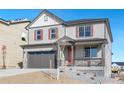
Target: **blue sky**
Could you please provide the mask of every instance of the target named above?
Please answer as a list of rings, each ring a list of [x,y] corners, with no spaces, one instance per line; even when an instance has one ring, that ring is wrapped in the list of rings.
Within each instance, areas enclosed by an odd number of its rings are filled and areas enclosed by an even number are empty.
[[[101,10],[95,9],[97,10],[85,10],[81,9],[77,10],[78,9],[74,10],[74,9],[61,10],[57,9],[59,10],[48,10],[50,11],[58,16],[63,19],[67,21],[68,20],[80,19],[93,18],[109,18],[112,32],[113,36],[113,41],[114,39],[113,46],[112,50],[113,52],[113,56],[112,60],[115,61],[124,61],[124,10],[104,10],[106,9]],[[29,20],[33,20],[41,11],[42,10],[36,9],[25,10],[23,9],[19,10],[13,9],[15,10],[2,10],[1,8],[0,13],[0,17],[6,20],[16,19],[21,18],[28,18]]]

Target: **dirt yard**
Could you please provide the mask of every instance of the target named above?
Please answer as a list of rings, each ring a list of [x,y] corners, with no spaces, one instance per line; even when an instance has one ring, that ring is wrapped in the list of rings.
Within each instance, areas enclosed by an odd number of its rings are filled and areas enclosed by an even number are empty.
[[[59,80],[57,80],[53,78],[51,79],[49,75],[42,72],[32,72],[34,73],[30,73],[18,75],[13,76],[5,77],[0,78],[0,83],[3,84],[82,84],[87,82],[83,81],[85,82],[82,81],[70,79],[69,77],[65,76],[64,77],[62,76],[61,75]]]
[[[124,82],[124,72],[122,72],[114,78],[117,80],[119,80]]]

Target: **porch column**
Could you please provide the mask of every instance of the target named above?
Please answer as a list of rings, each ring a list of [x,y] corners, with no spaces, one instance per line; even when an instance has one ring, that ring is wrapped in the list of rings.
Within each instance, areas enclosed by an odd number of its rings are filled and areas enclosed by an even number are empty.
[[[74,46],[72,44],[71,49],[72,52],[71,53],[71,61],[73,66],[74,64]]]
[[[104,77],[108,77],[108,71],[109,73],[108,68],[108,66],[105,60],[105,44],[102,44],[101,48],[102,46],[102,64],[104,67]]]
[[[57,48],[57,69],[60,65],[60,46],[58,41]]]
[[[101,45],[102,53],[102,64],[104,67],[105,63],[105,53],[104,44]]]

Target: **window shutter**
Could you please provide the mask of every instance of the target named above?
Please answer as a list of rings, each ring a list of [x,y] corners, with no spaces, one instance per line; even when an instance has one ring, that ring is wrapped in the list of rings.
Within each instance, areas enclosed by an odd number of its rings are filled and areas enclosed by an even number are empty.
[[[41,36],[41,40],[43,40],[43,30],[41,28],[41,34],[40,32]]]
[[[36,31],[34,31],[34,40],[36,40]]]
[[[58,28],[56,28],[56,40],[58,37]]]
[[[76,38],[80,37],[79,36],[79,27],[77,25],[76,30]]]
[[[48,31],[48,39],[50,39],[50,28]]]

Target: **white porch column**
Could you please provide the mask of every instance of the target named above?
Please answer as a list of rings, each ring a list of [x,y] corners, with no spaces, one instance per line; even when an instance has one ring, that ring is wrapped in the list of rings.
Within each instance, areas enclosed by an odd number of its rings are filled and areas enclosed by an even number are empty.
[[[71,52],[72,50],[71,55],[71,61],[72,63],[70,64],[74,65],[74,46],[72,44],[71,48]]]
[[[102,62],[104,62],[103,66],[104,64],[104,76],[109,78],[110,76],[111,78],[111,62],[109,61],[112,61],[108,59],[111,59],[109,55],[111,54],[108,52],[108,48],[105,47],[105,44],[102,44]]]
[[[102,64],[104,67],[105,63],[105,49],[104,44],[101,45],[102,53]]]

